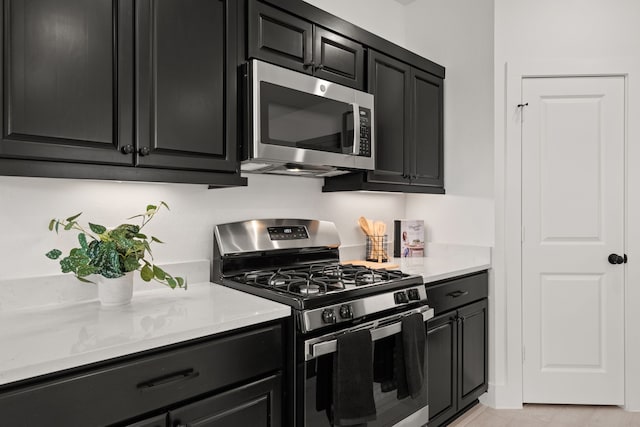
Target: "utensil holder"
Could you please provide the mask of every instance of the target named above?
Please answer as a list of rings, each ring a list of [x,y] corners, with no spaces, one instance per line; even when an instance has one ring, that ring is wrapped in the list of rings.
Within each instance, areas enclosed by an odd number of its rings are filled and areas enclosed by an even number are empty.
[[[367,261],[378,262],[387,262],[389,258],[388,257],[388,242],[387,235],[376,236],[370,235],[366,236],[365,257]]]

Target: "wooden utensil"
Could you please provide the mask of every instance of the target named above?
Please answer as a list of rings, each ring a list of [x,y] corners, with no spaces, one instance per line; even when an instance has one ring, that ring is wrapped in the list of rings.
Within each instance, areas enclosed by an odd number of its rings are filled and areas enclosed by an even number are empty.
[[[374,235],[378,236],[376,240],[376,251],[375,256],[378,260],[378,262],[382,262],[382,259],[389,259],[386,252],[386,248],[384,246],[384,236],[386,233],[386,224],[381,221],[375,221],[374,226]]]
[[[384,249],[384,237],[386,230],[386,226],[384,222],[380,221],[375,221],[373,225],[374,237],[373,244],[373,253],[371,258],[377,259],[379,263],[382,262],[382,259],[385,258]]]
[[[373,233],[373,227],[370,227],[369,224],[370,220],[362,216],[358,218],[358,223],[363,232],[368,236],[371,236]]]

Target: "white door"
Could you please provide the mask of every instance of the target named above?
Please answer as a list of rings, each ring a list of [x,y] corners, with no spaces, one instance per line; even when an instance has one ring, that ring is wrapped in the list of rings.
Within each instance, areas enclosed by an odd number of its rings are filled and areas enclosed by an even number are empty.
[[[522,252],[523,308],[523,401],[531,403],[604,404],[624,404],[624,264],[612,264],[607,261],[610,254],[624,255],[624,157],[625,121],[624,77],[607,77],[576,77],[524,78],[522,84],[523,115],[522,128],[522,212],[523,235]]]

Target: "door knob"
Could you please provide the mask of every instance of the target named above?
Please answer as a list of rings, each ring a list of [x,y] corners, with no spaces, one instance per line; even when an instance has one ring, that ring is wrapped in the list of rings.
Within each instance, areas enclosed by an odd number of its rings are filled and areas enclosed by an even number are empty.
[[[146,156],[150,154],[150,149],[146,146],[139,149],[139,155],[142,156]]]
[[[121,148],[121,152],[124,154],[130,154],[134,152],[134,148],[133,145],[129,144],[130,145],[126,145],[122,147]]]
[[[626,262],[626,254],[624,258],[621,256],[617,254],[610,254],[608,257],[608,262],[611,264],[621,264],[625,262]]]

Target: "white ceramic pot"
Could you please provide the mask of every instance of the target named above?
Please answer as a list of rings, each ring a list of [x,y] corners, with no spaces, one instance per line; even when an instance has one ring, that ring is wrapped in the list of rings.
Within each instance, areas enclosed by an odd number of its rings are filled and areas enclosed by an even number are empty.
[[[133,282],[134,272],[129,272],[118,278],[107,278],[100,276],[98,283],[98,296],[100,301],[103,306],[116,306],[128,304],[131,301],[133,292]]]

